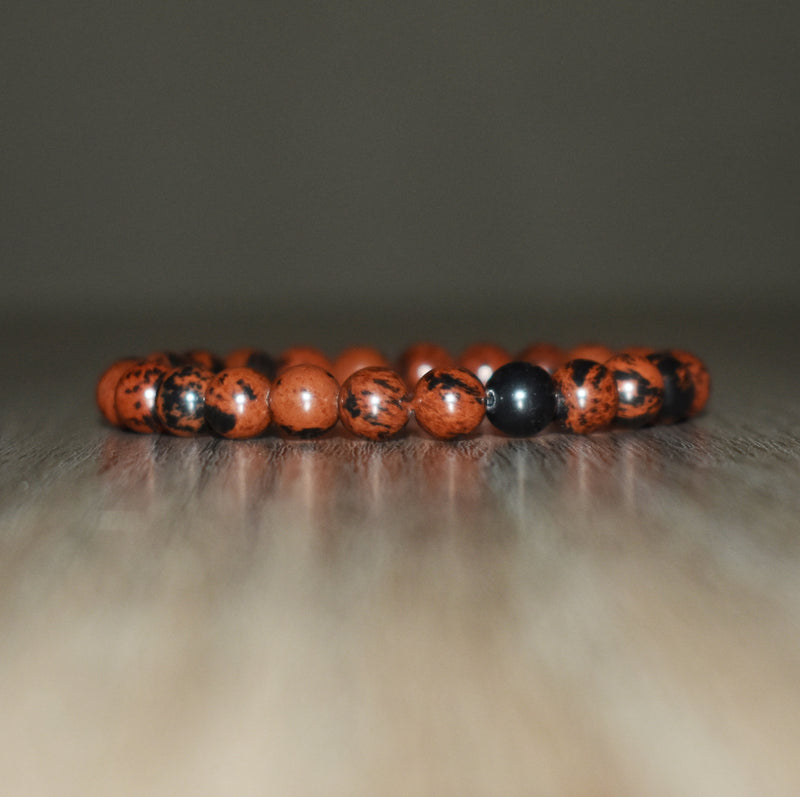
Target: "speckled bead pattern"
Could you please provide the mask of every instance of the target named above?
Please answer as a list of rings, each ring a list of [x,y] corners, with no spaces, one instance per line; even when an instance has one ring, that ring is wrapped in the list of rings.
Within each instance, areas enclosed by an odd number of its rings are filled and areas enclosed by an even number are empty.
[[[466,369],[476,375],[484,386],[495,370],[511,360],[511,355],[505,348],[491,343],[479,343],[471,346],[464,350],[458,360],[459,367]]]
[[[658,421],[662,423],[675,423],[687,418],[694,400],[695,391],[689,367],[665,351],[647,356],[649,360],[660,370],[664,383],[664,397]]]
[[[449,369],[434,369],[424,374],[415,387],[413,399],[413,407],[416,419],[420,427],[433,437],[446,440],[472,433],[481,422],[485,414],[485,392],[483,384],[471,371],[463,368],[451,368]]]
[[[229,368],[221,371],[209,381],[205,394],[205,419],[211,429],[221,436],[231,439],[241,439],[255,437],[263,433],[270,424],[271,416],[268,401],[270,382],[265,376],[249,368]]]
[[[398,361],[398,371],[408,386],[413,389],[420,378],[429,371],[435,368],[448,369],[456,366],[453,356],[444,348],[437,344],[422,342],[408,347],[401,355]]]
[[[661,410],[664,394],[664,382],[660,371],[646,356],[622,353],[611,358],[604,364],[611,372],[616,382],[618,397],[618,406],[616,420],[618,425],[630,428],[640,427],[655,422]]]
[[[143,358],[129,357],[115,362],[102,373],[95,386],[95,399],[101,415],[109,424],[140,433],[167,433],[184,437],[207,432],[232,440],[259,437],[274,425],[283,435],[309,439],[329,431],[340,419],[347,432],[373,441],[391,440],[414,418],[420,430],[443,441],[476,432],[484,416],[497,430],[512,436],[531,436],[553,424],[563,431],[585,434],[611,427],[617,430],[680,422],[702,413],[709,399],[711,382],[706,363],[686,349],[655,349],[640,344],[613,351],[602,344],[588,343],[566,351],[552,343],[540,341],[528,345],[512,362],[505,348],[485,341],[465,348],[457,365],[445,347],[427,341],[405,348],[394,371],[381,351],[368,345],[344,348],[332,365],[323,351],[306,345],[287,348],[277,362],[260,348],[243,347],[230,352],[223,360],[210,350],[196,348],[185,351],[157,350]]]
[[[389,369],[390,363],[383,353],[376,348],[365,346],[353,346],[342,351],[334,362],[332,373],[339,383],[343,384],[352,374],[364,368],[373,367]]]
[[[544,369],[526,362],[516,361],[502,366],[496,370],[486,385],[486,416],[495,427],[508,435],[521,437],[533,435],[547,427],[553,420],[555,409],[555,402],[552,378]]]
[[[188,364],[168,373],[160,385],[156,399],[156,416],[166,431],[177,436],[193,436],[203,431],[205,424],[205,393],[209,382],[214,375],[210,372]]]
[[[687,417],[691,418],[703,411],[710,397],[711,385],[710,374],[704,362],[693,353],[683,350],[672,349],[668,353],[687,368],[694,388],[694,397],[687,413]]]
[[[164,378],[168,372],[163,366],[152,362],[146,362],[135,365],[121,376],[115,388],[115,406],[120,422],[124,427],[133,431],[146,434],[161,430],[161,424],[158,418],[156,409],[157,393]]]
[[[407,399],[408,387],[399,375],[390,369],[378,367],[366,367],[357,371],[349,376],[342,385],[339,394],[339,417],[344,427],[354,434],[369,440],[386,440],[398,434],[407,424],[409,417],[409,409]]]
[[[123,426],[119,418],[115,403],[115,394],[117,385],[121,377],[141,361],[131,358],[117,361],[104,371],[97,383],[95,396],[97,405],[104,418],[111,424],[115,426]]]
[[[297,365],[282,372],[271,388],[269,402],[274,422],[285,434],[305,438],[310,438],[323,434],[335,425],[339,416],[339,385],[333,376],[321,367],[313,365]]]
[[[553,374],[556,404],[555,419],[562,430],[578,434],[585,434],[607,428],[612,422],[617,414],[618,400],[616,381],[612,372],[602,364],[588,359],[576,359],[568,362]]]

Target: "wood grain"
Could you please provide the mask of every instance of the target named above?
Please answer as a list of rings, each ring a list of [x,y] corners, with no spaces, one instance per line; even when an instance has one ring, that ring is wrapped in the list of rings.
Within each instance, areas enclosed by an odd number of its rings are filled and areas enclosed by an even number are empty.
[[[355,441],[339,430],[318,441],[183,439],[132,435],[105,427],[92,407],[92,382],[109,350],[126,354],[127,338],[99,339],[85,328],[57,367],[41,369],[59,335],[30,336],[6,402],[0,438],[0,769],[6,794],[377,795],[791,795],[800,791],[800,636],[800,417],[792,375],[777,368],[790,351],[790,336],[775,335],[769,353],[736,351],[718,325],[699,337],[711,355],[716,393],[707,414],[679,426],[578,437],[547,432],[531,440],[510,440],[487,432],[457,443],[434,442],[415,430],[389,444]],[[747,374],[775,372],[768,395]]]

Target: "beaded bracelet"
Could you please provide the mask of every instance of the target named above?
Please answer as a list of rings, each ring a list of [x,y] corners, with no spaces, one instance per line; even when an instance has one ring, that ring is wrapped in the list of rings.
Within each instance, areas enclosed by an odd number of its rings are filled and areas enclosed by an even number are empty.
[[[350,433],[371,440],[386,440],[398,434],[413,416],[420,427],[434,438],[447,440],[473,433],[485,418],[503,434],[521,437],[533,435],[554,423],[562,430],[582,435],[614,426],[632,428],[658,423],[672,423],[695,416],[704,409],[710,394],[710,376],[702,360],[687,351],[631,347],[618,353],[601,345],[583,345],[566,352],[551,344],[531,344],[515,357],[493,343],[470,346],[456,362],[443,347],[423,342],[405,349],[394,371],[382,353],[370,347],[347,348],[332,364],[321,351],[306,347],[289,348],[277,361],[258,349],[237,349],[222,360],[202,349],[179,354],[157,352],[146,357],[118,360],[100,376],[95,394],[100,411],[111,424],[136,432],[191,436],[208,431],[233,440],[261,436],[272,423],[290,437],[313,438],[333,428],[339,420]]]

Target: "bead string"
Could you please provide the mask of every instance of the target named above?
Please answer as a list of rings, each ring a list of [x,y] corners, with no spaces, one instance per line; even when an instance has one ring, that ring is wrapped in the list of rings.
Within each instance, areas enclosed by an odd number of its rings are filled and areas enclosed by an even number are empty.
[[[223,360],[202,349],[180,354],[157,352],[142,358],[126,358],[113,363],[101,376],[95,389],[98,408],[110,424],[136,432],[191,436],[208,431],[233,440],[261,436],[272,424],[288,436],[307,438],[325,433],[339,422],[352,434],[371,440],[387,440],[397,435],[413,416],[424,431],[437,439],[451,439],[475,432],[485,417],[498,431],[513,436],[530,436],[554,424],[563,431],[584,434],[613,427],[635,428],[658,423],[672,423],[696,416],[707,405],[711,381],[705,364],[692,352],[632,347],[616,352],[602,345],[582,345],[566,352],[550,343],[531,344],[514,357],[495,344],[477,344],[468,348],[457,361],[442,347],[424,342],[405,349],[394,368],[377,349],[357,346],[346,350],[332,363],[317,349],[302,347],[289,348],[277,361],[258,349],[236,349]]]

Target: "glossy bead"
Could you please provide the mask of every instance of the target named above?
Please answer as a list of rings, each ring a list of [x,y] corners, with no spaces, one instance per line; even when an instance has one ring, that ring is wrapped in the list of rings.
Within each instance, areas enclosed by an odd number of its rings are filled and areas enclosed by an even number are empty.
[[[409,411],[406,399],[408,391],[406,384],[397,373],[387,368],[375,367],[366,367],[357,371],[349,376],[342,385],[339,394],[339,417],[346,429],[359,436],[372,440],[385,440],[397,434],[408,423]]]
[[[129,358],[116,361],[101,375],[97,382],[95,395],[98,408],[106,420],[114,426],[122,426],[115,404],[115,393],[117,384],[122,376],[141,361],[134,358]]]
[[[687,417],[693,417],[704,409],[709,399],[711,387],[710,375],[706,366],[702,360],[692,353],[684,350],[673,350],[668,351],[670,355],[687,367],[694,387],[694,397],[688,411]]]
[[[461,368],[466,369],[476,375],[484,385],[495,370],[512,359],[508,351],[499,345],[488,343],[479,343],[469,346],[461,355],[458,363]]]
[[[417,423],[429,434],[440,439],[450,439],[473,432],[481,422],[485,414],[485,392],[483,384],[471,371],[463,368],[437,369],[429,371],[420,378],[414,391],[413,406]]]
[[[216,373],[223,368],[223,361],[215,354],[207,350],[195,349],[183,353],[186,363],[202,369]]]
[[[166,432],[179,436],[193,436],[203,431],[205,424],[205,395],[208,384],[213,376],[211,372],[190,365],[186,365],[168,373],[164,378],[159,388],[156,400],[156,415]]]
[[[130,430],[145,434],[160,431],[161,425],[156,412],[157,392],[168,370],[153,362],[137,363],[122,375],[115,388],[115,406],[121,424]]]
[[[229,439],[239,439],[255,437],[263,433],[271,421],[271,415],[268,402],[270,383],[265,376],[249,368],[229,368],[221,371],[209,381],[205,395],[205,419],[211,429],[218,434]]]
[[[296,346],[288,349],[283,352],[280,357],[277,364],[277,373],[279,374],[288,369],[298,365],[313,365],[321,368],[330,373],[333,367],[331,362],[322,351],[314,347],[302,346]]]
[[[248,368],[258,372],[270,380],[274,379],[277,370],[275,361],[269,354],[261,350],[249,347],[245,347],[234,350],[226,356],[224,363],[225,368]]]
[[[401,376],[409,387],[414,388],[417,382],[425,373],[435,368],[441,368],[445,369],[455,367],[455,361],[449,352],[438,344],[428,343],[417,343],[406,349],[401,355],[398,362],[398,369]]]
[[[660,352],[647,357],[659,369],[664,381],[664,398],[658,420],[663,423],[673,423],[687,418],[694,400],[695,389],[688,366],[684,364],[667,352]]]
[[[532,435],[542,430],[552,422],[555,409],[555,402],[552,379],[545,369],[526,362],[514,361],[498,368],[486,385],[486,416],[493,425],[501,431],[514,436],[525,436]]]
[[[324,433],[335,425],[338,419],[338,406],[339,386],[334,377],[321,367],[313,365],[298,365],[283,371],[273,385],[270,392],[269,402],[274,422],[287,434],[307,438],[314,437]]]
[[[616,421],[620,426],[637,427],[655,422],[661,410],[664,394],[664,382],[660,371],[646,356],[624,353],[620,353],[606,361],[605,365],[611,372],[616,382],[619,400]]]
[[[605,428],[611,424],[617,414],[618,400],[616,383],[613,373],[602,364],[586,359],[576,359],[568,362],[552,375],[556,399],[555,419],[562,430],[580,434],[585,434]]]
[[[367,346],[354,346],[343,350],[334,362],[332,373],[339,383],[343,384],[345,380],[357,371],[365,368],[372,367],[388,369],[390,365],[386,357],[377,349]]]
[[[558,346],[548,343],[534,343],[523,349],[515,359],[518,361],[528,362],[544,369],[550,374],[554,373],[557,369],[566,363],[567,359],[566,352]]]
[[[607,346],[597,343],[585,343],[574,347],[567,352],[567,361],[582,359],[588,360],[599,363],[604,363],[616,353]]]

